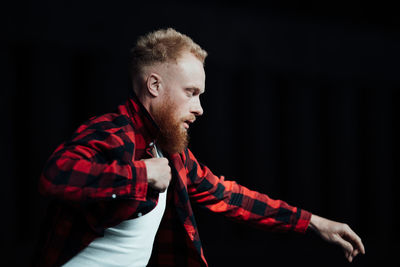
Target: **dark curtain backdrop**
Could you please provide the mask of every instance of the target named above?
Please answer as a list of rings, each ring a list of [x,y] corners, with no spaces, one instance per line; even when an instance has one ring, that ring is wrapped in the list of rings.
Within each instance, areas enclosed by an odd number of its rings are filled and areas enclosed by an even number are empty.
[[[356,259],[352,266],[395,266],[399,249],[399,166],[399,121],[400,79],[399,75],[400,21],[393,4],[380,0],[372,4],[354,1],[281,1],[277,3],[199,1],[190,3],[157,1],[141,5],[132,1],[23,1],[10,3],[0,11],[3,23],[1,56],[2,76],[1,103],[2,181],[1,222],[4,266],[27,266],[33,250],[46,204],[37,191],[37,182],[44,163],[59,143],[68,138],[77,126],[91,116],[109,112],[125,100],[131,88],[128,74],[129,50],[139,35],[163,27],[173,27],[190,36],[210,53],[206,63],[206,92],[202,98],[205,114],[191,129],[191,149],[200,161],[208,165],[215,174],[236,180],[241,184],[333,220],[346,222],[363,238],[367,254]],[[262,232],[195,208],[205,254],[211,266],[348,266],[340,248],[326,243],[312,233],[300,234]]]

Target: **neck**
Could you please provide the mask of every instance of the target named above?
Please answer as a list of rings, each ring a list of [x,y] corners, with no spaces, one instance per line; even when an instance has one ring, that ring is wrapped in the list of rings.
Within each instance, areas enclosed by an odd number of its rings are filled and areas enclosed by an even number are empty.
[[[156,102],[152,96],[147,95],[140,90],[134,90],[134,92],[142,105],[153,118],[153,114],[154,106],[158,103],[154,103]]]

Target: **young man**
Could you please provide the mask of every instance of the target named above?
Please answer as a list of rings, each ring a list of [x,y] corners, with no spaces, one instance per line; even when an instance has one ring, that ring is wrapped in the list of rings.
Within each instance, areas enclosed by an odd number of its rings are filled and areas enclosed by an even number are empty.
[[[209,210],[266,230],[278,230],[304,232],[309,228],[313,229],[324,239],[342,246],[349,262],[359,253],[365,253],[361,240],[347,225],[322,218],[278,200],[271,199],[266,195],[248,189],[222,177],[217,177],[205,166],[199,163],[188,148],[188,128],[203,112],[199,97],[205,91],[205,74],[203,66],[207,53],[188,37],[170,28],[150,33],[140,38],[132,51],[132,71],[134,92],[124,105],[119,106],[117,112],[92,118],[78,128],[70,139],[58,147],[47,162],[40,180],[40,192],[52,198],[41,244],[38,251],[36,265],[49,266],[207,266],[190,203],[195,203]]]

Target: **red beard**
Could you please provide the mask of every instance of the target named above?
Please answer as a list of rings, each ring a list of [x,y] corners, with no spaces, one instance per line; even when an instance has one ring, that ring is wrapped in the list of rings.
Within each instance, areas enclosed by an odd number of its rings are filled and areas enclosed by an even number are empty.
[[[158,108],[153,110],[153,118],[156,123],[160,129],[160,134],[157,138],[156,142],[159,147],[162,151],[170,154],[179,153],[183,151],[187,146],[189,142],[189,138],[188,134],[186,130],[182,128],[182,123],[187,120],[194,120],[193,115],[187,118],[177,119],[174,117],[175,107],[170,98],[167,98],[162,105]]]

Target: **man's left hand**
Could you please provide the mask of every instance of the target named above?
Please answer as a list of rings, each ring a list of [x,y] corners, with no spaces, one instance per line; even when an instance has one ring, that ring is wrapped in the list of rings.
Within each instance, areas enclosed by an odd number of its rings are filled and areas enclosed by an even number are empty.
[[[360,237],[346,224],[333,221],[329,220],[313,214],[310,223],[309,227],[317,233],[325,240],[331,243],[337,244],[343,248],[346,257],[349,262],[352,262],[353,258],[360,253],[365,254],[365,249]]]

